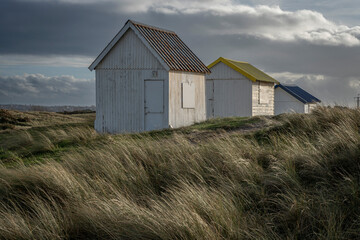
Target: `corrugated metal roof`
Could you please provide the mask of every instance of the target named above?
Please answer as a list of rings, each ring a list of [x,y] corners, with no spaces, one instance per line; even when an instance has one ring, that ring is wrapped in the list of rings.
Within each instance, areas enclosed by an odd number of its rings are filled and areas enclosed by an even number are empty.
[[[221,57],[209,65],[208,66],[209,69],[216,65],[217,63],[222,62],[230,67],[236,71],[242,74],[251,80],[255,82],[256,81],[260,81],[278,83],[276,84],[280,83],[275,79],[265,73],[252,65],[246,62],[241,62]]]
[[[165,62],[169,66],[170,70],[183,71],[205,73],[210,73],[210,70],[206,66],[190,49],[178,36],[175,32],[166,30],[151,26],[129,20],[136,28],[151,46],[160,56]]]
[[[190,72],[207,73],[211,72],[206,66],[177,35],[175,32],[148,25],[130,20],[128,20],[123,27],[93,62],[89,67],[90,71],[94,70],[101,61],[116,44],[126,32],[130,28],[136,32],[136,33],[144,43],[167,70],[184,71]]]
[[[320,102],[322,101],[312,95],[301,88],[295,85],[285,85],[280,84],[275,86],[275,88],[281,87],[279,88],[281,88],[296,98],[300,101],[304,103],[309,103]]]

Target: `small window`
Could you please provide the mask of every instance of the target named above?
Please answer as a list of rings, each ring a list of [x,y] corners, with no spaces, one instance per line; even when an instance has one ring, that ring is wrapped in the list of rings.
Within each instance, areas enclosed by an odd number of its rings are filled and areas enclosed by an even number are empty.
[[[193,83],[185,82],[181,84],[182,88],[182,108],[195,108],[195,84]]]
[[[272,86],[268,86],[266,83],[259,81],[258,81],[258,104],[268,104],[270,100],[270,94],[269,89],[270,91]]]

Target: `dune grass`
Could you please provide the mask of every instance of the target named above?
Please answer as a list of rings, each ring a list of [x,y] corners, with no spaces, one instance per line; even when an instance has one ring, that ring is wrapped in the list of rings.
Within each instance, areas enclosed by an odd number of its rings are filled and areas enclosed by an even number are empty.
[[[41,128],[17,129],[0,131],[0,137],[6,136],[9,142],[0,140],[2,150],[0,172],[0,238],[7,239],[358,239],[360,235],[360,132],[360,110],[321,107],[309,115],[287,114],[267,119],[273,124],[254,131],[241,131],[266,120],[259,118],[214,120],[178,130],[167,130],[167,134],[153,133],[117,135],[97,135],[90,126],[90,117],[71,116],[70,123],[58,123]],[[195,144],[192,140],[194,133],[202,137]],[[201,135],[212,130],[212,135]],[[43,150],[36,153],[36,147]]]

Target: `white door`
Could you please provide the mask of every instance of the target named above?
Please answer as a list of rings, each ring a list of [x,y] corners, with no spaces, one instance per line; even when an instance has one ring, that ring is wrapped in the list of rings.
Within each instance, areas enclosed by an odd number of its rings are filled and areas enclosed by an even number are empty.
[[[163,128],[164,101],[164,80],[144,80],[144,105],[145,121],[144,126],[146,131],[154,130]]]
[[[206,113],[207,119],[215,117],[214,116],[214,80],[206,80]]]

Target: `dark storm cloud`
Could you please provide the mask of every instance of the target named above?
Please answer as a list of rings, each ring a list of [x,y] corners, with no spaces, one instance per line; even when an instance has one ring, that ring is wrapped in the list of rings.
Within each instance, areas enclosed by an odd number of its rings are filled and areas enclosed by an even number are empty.
[[[160,0],[140,1],[130,1],[126,0],[114,1],[26,1],[2,0],[0,4],[0,35],[0,54],[51,54],[96,55],[108,42],[123,25],[128,18],[134,18],[138,20],[166,27],[170,27],[177,32],[197,32],[197,38],[203,40],[209,37],[217,37],[226,34],[250,35],[256,37],[283,42],[288,41],[294,42],[303,41],[319,45],[344,45],[349,46],[360,45],[360,27],[351,27],[337,25],[327,20],[318,12],[303,10],[292,12],[286,12],[278,7],[260,6],[253,7],[236,3],[232,1],[206,0],[202,1],[176,0],[168,2]]]
[[[38,55],[59,54],[86,55],[95,55],[100,51],[99,46],[104,46],[104,39],[110,39],[116,32],[126,19],[123,15],[116,13],[111,10],[116,6],[112,3],[103,4],[105,3],[79,4],[63,3],[56,1],[41,1],[35,2],[27,1],[1,0],[0,7],[0,54],[34,54]]]
[[[225,24],[218,18],[207,16],[192,16],[184,19],[181,15],[173,15],[170,17],[165,14],[153,14],[152,21],[154,25],[164,25],[164,21],[169,29],[178,29],[177,32],[192,49],[207,65],[221,56],[250,62],[266,71],[275,72],[287,72],[313,74],[322,74],[340,77],[358,76],[359,73],[357,65],[360,60],[360,47],[321,45],[312,44],[303,40],[293,41],[279,41],[267,39],[245,34],[217,34],[209,33],[208,29],[221,29]]]
[[[360,60],[360,47],[330,46],[317,46],[306,43],[284,43],[251,37],[230,35],[220,37],[207,39],[207,43],[213,46],[212,50],[206,52],[206,46],[200,46],[199,51],[205,52],[204,58],[212,60],[218,56],[222,56],[251,62],[267,71],[278,72],[284,72],[284,71],[296,73],[321,74],[325,74],[339,77],[350,76],[355,76],[359,75],[359,71],[357,65]]]
[[[303,43],[283,43],[250,37],[228,36],[223,36],[220,42],[220,38],[216,39],[210,38],[207,40],[207,44],[212,46],[212,51],[206,51],[207,47],[199,45],[198,52],[206,52],[203,56],[207,64],[221,56],[248,62],[263,70],[274,77],[282,83],[287,83],[296,84],[308,91],[312,93],[326,104],[337,104],[354,106],[353,97],[359,93],[360,89],[360,75],[358,67],[360,60],[360,48],[356,48],[327,46],[316,46]]]
[[[26,104],[57,105],[74,105],[75,102],[78,105],[91,105],[95,103],[95,95],[94,80],[78,79],[71,76],[62,76],[48,77],[41,74],[25,74],[21,76],[14,76],[8,77],[0,76],[0,81],[1,85],[0,92],[0,103],[7,104]]]

